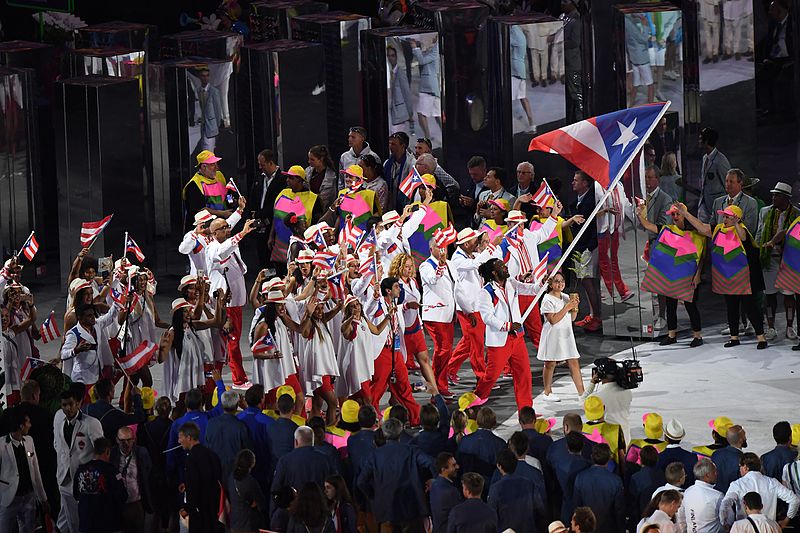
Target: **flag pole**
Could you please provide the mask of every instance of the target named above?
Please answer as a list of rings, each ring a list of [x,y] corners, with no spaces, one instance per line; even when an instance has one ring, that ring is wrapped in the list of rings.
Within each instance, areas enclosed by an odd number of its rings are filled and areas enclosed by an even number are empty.
[[[30,234],[28,238],[24,241],[23,246],[20,250],[17,251],[14,257],[15,261],[18,260],[20,254],[25,247],[31,239],[35,233],[35,230],[30,233]]]
[[[583,235],[589,227],[589,223],[593,220],[608,198],[621,177],[628,169],[632,163],[634,158],[639,152],[662,117],[670,106],[671,101],[667,101],[659,114],[642,137],[638,147],[628,157],[625,163],[620,169],[614,179],[610,181],[609,185],[601,199],[596,204],[592,212],[582,225],[567,249],[556,264],[552,271],[557,272],[568,258]],[[544,284],[538,291],[533,301],[521,318],[522,322],[525,321],[535,306],[545,293],[547,286]]]
[[[122,367],[117,358],[115,356],[114,361],[125,377],[132,388],[136,387],[127,373]]]
[[[123,252],[122,259],[126,259],[127,251],[128,237],[128,233],[127,230],[124,234],[124,247]]]

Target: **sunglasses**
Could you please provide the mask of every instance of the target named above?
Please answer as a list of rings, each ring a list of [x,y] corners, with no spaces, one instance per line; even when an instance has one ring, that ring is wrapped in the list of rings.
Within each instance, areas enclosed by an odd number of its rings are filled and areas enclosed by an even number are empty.
[[[423,137],[419,138],[418,138],[416,142],[425,144],[430,148],[432,148],[432,142],[430,139]]]
[[[356,126],[357,127],[350,127],[349,129],[349,133],[356,133],[360,134],[365,137],[366,137],[366,131],[364,128]]]

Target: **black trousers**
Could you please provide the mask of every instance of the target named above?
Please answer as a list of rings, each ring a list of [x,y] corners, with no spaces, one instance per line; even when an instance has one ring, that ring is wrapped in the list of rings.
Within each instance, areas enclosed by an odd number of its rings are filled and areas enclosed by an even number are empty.
[[[739,311],[741,305],[746,311],[747,316],[754,328],[756,335],[761,335],[764,333],[763,320],[763,315],[759,310],[756,295],[725,295],[725,299],[728,323],[731,336],[738,336],[740,327],[739,322]]]
[[[690,319],[692,331],[697,332],[702,330],[700,313],[697,306],[697,302],[699,294],[699,287],[695,288],[692,302],[683,302]],[[670,297],[666,297],[666,312],[667,326],[668,330],[673,331],[677,329],[677,312],[678,300]]]

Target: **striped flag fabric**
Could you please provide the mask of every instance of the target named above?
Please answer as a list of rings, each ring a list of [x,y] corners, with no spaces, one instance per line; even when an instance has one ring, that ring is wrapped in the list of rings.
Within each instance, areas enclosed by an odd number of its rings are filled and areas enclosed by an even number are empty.
[[[408,198],[411,198],[414,192],[419,186],[423,186],[425,185],[420,174],[413,166],[407,177],[402,180],[399,185],[399,191]]]
[[[364,231],[353,224],[352,221],[348,220],[340,235],[340,246],[352,246],[354,249],[363,236]]]
[[[230,191],[235,192],[236,194],[241,196],[241,194],[238,188],[232,178],[228,178],[226,185],[226,189]]]
[[[344,300],[346,293],[346,289],[343,274],[343,272],[339,272],[327,278],[329,296],[335,300]]]
[[[546,254],[533,269],[532,274],[533,282],[538,285],[543,285],[548,269],[548,255],[550,254]]]
[[[358,248],[358,254],[368,252],[370,247],[377,247],[377,236],[373,227],[370,231],[365,234],[363,240],[359,243]]]
[[[149,363],[158,349],[158,345],[149,341],[143,341],[137,348],[130,353],[118,359],[117,361],[121,369],[127,374],[134,374]]]
[[[39,248],[39,244],[35,237],[35,232],[31,232],[30,236],[23,246],[22,251],[23,255],[29,260],[27,261],[32,261]]]
[[[270,331],[268,329],[265,335],[256,340],[251,347],[252,354],[271,354],[275,352],[277,348],[276,343]]]
[[[27,357],[21,369],[20,374],[20,378],[22,382],[30,378],[31,374],[38,368],[45,366],[47,362],[43,360],[31,357]]]
[[[547,202],[551,199],[555,200],[555,197],[552,192],[547,183],[543,181],[536,193],[532,196],[531,203],[536,205],[540,207],[546,206]]]
[[[41,338],[45,344],[56,339],[62,337],[57,325],[54,311],[51,312],[47,319],[41,324],[40,329]]]
[[[328,270],[333,268],[335,262],[338,255],[337,253],[329,250],[318,250],[315,254],[312,260],[312,264],[319,267],[324,270]]]
[[[358,268],[358,272],[363,276],[376,276],[377,274],[375,257],[371,256],[363,260],[360,264]]]
[[[315,244],[316,248],[321,250],[327,248],[327,244],[324,236],[321,229],[316,230],[313,235],[307,242],[309,244]]]
[[[128,235],[125,246],[125,253],[133,253],[136,258],[140,263],[144,261],[145,257],[141,249],[137,243]]]
[[[84,248],[89,247],[110,222],[114,214],[111,214],[99,221],[87,222],[82,223],[81,230],[81,244]]]
[[[454,227],[451,222],[447,228],[441,229],[437,229],[434,233],[433,237],[435,242],[439,248],[444,248],[457,241],[457,233]]]
[[[517,231],[511,231],[504,237],[503,241],[507,243],[507,248],[509,252],[512,250],[516,251],[516,257],[520,264],[521,272],[525,273],[530,272],[533,268],[533,263],[526,245],[520,235]],[[501,243],[501,250],[503,247],[503,243]]]

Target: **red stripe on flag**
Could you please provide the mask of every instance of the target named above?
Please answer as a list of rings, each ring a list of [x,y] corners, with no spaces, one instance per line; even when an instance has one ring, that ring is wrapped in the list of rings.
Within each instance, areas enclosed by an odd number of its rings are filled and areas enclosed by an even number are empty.
[[[533,150],[557,153],[580,168],[605,188],[609,185],[609,162],[596,152],[583,144],[573,137],[559,130],[555,130],[533,139],[529,146],[529,150]]]

